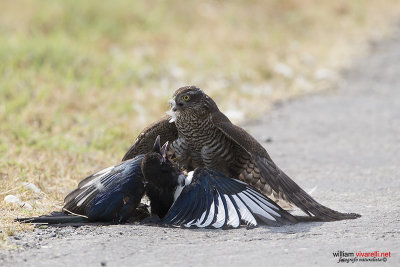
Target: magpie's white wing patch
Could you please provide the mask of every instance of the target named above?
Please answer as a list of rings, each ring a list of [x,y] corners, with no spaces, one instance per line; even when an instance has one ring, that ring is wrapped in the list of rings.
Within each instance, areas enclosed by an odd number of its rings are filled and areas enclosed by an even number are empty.
[[[214,197],[217,201],[214,203],[215,215],[215,220],[214,218],[212,225],[211,223],[211,227],[215,228],[219,228],[223,227],[226,223],[226,218],[225,207],[223,204],[222,199],[219,193],[217,191]]]
[[[180,194],[177,194],[175,201],[165,217],[163,218],[162,224],[185,227],[210,228],[236,228],[243,224],[249,227],[256,227],[259,223],[276,226],[295,223],[296,219],[271,200],[246,183],[235,179],[229,178],[218,172],[203,168],[199,168],[191,175],[189,184],[185,183],[184,189],[179,188]]]

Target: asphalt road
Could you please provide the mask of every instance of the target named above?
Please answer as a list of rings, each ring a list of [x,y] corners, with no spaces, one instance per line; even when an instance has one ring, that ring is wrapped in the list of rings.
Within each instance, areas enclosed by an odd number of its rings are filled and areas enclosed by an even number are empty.
[[[310,96],[281,105],[263,119],[243,126],[263,143],[276,163],[306,190],[317,187],[312,195],[320,202],[339,211],[361,213],[362,217],[356,220],[322,223],[304,223],[279,228],[261,227],[251,230],[191,230],[132,225],[37,229],[32,233],[23,233],[12,239],[22,249],[15,251],[0,251],[0,266],[7,266],[191,266],[210,265],[233,266],[262,266],[271,265],[288,266],[337,265],[339,258],[332,255],[339,250],[348,253],[381,251],[391,253],[384,266],[400,266],[400,179],[400,33],[397,38],[374,46],[369,56],[359,60],[344,76],[344,80],[339,89],[320,95]],[[377,264],[372,262],[363,262],[368,266]]]

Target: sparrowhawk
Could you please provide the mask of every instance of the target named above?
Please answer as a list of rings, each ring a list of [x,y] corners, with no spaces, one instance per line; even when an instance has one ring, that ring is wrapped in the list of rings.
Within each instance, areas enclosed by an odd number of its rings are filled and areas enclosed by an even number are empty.
[[[169,152],[174,154],[181,166],[189,171],[199,167],[205,167],[222,173],[227,176],[242,180],[251,184],[268,196],[273,196],[279,200],[283,200],[295,205],[308,215],[320,220],[329,221],[359,218],[360,214],[338,212],[320,204],[302,189],[275,164],[265,149],[259,142],[243,129],[233,124],[219,109],[213,99],[196,86],[185,86],[177,90],[170,101],[171,109],[166,116],[142,131],[136,141],[130,148],[123,158],[125,160],[132,158],[152,146],[152,141],[159,134],[163,143],[170,140]]]

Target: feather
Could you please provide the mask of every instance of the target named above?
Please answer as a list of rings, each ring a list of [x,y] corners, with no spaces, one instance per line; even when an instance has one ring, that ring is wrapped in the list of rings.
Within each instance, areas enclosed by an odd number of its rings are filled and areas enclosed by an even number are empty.
[[[203,227],[224,228],[222,227],[236,228],[243,224],[254,227],[261,223],[277,226],[296,222],[295,218],[259,192],[251,186],[241,181],[235,179],[229,178],[218,172],[203,168],[199,168],[194,171],[193,177],[190,184],[186,185],[166,215],[162,220],[161,224],[177,226],[205,228]]]
[[[346,219],[354,219],[360,217],[360,214],[350,213],[343,213],[335,211],[322,205],[316,201],[302,189],[281,170],[277,167],[270,157],[265,149],[249,134],[241,128],[231,123],[227,117],[217,109],[212,112],[212,120],[215,126],[239,147],[236,148],[243,151],[240,153],[247,153],[256,165],[256,169],[253,171],[259,170],[262,181],[272,188],[274,195],[275,195],[284,200],[294,204],[309,216],[315,216],[325,221],[341,220]]]
[[[167,141],[175,141],[178,137],[178,132],[176,127],[174,123],[169,123],[170,117],[165,115],[164,117],[148,126],[140,133],[135,141],[123,157],[122,161],[127,161],[125,160],[131,159],[141,154],[145,154],[152,150],[154,143],[154,141],[159,134],[160,138],[160,142],[163,144]]]
[[[65,198],[63,210],[87,216],[90,221],[126,221],[138,205],[144,193],[144,187],[143,178],[141,170],[141,162],[144,156],[142,155],[135,158],[105,169],[98,172],[86,178],[79,183],[78,188],[73,191]]]

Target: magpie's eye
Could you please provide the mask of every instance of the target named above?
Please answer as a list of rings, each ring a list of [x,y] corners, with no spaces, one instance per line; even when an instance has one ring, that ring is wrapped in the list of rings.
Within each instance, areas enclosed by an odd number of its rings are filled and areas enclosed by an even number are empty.
[[[190,100],[190,96],[188,95],[184,95],[183,94],[182,99],[187,102],[188,101]]]

